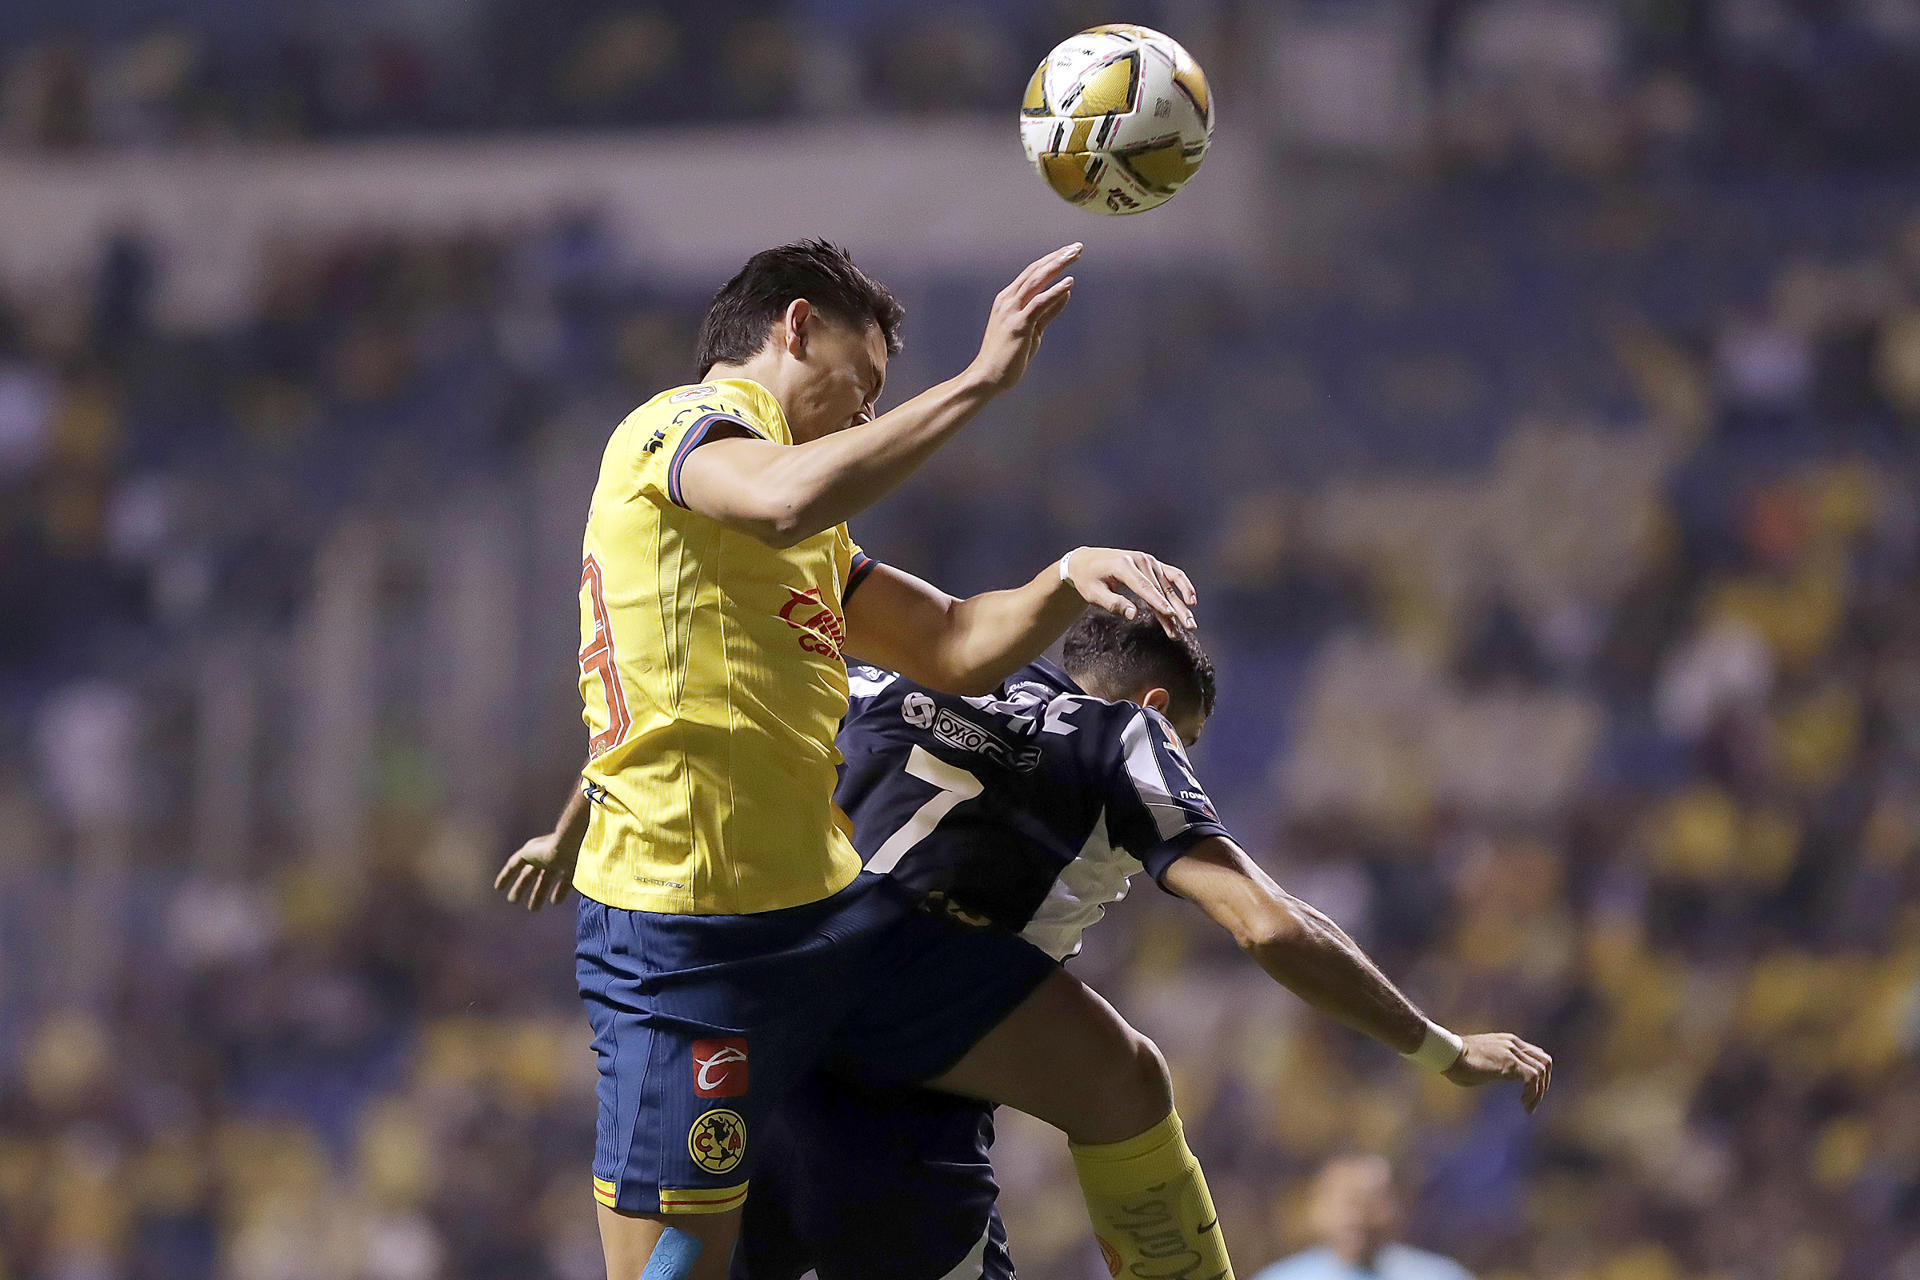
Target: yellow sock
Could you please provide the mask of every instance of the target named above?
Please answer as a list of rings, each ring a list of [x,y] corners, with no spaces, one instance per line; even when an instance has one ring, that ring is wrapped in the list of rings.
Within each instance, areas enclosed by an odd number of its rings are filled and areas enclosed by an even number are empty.
[[[1129,1280],[1234,1280],[1210,1193],[1199,1164],[1187,1145],[1177,1111],[1136,1137],[1112,1144],[1069,1146],[1104,1259],[1112,1276]]]

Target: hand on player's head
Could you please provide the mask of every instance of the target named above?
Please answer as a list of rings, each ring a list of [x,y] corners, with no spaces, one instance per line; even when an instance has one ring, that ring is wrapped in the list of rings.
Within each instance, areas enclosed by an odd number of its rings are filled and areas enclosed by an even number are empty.
[[[1046,327],[1059,315],[1070,298],[1074,277],[1060,275],[1079,255],[1083,246],[1075,242],[1030,263],[994,300],[980,351],[973,365],[977,374],[1002,391],[1017,383],[1038,347]]]
[[[1122,549],[1082,547],[1069,554],[1065,576],[1088,602],[1130,621],[1137,616],[1139,605],[1144,604],[1168,636],[1177,638],[1182,631],[1198,629],[1191,606],[1197,603],[1197,595],[1188,576],[1176,566],[1168,565],[1143,552]]]
[[[1545,1051],[1509,1033],[1484,1033],[1464,1036],[1461,1057],[1444,1075],[1454,1083],[1470,1087],[1502,1080],[1513,1080],[1522,1084],[1522,1102],[1526,1111],[1532,1112],[1544,1097],[1551,1083],[1552,1059]]]

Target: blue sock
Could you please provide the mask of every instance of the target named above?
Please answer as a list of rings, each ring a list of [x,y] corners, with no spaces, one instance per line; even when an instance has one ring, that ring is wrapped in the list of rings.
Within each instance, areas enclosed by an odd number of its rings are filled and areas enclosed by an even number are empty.
[[[648,1263],[638,1280],[684,1280],[703,1249],[702,1243],[696,1238],[669,1225],[656,1243]]]

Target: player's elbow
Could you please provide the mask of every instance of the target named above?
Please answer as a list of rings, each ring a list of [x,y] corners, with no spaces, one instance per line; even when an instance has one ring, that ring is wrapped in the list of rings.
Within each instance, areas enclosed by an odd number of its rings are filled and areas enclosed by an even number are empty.
[[[1311,921],[1299,903],[1288,895],[1281,894],[1264,900],[1232,923],[1232,935],[1242,949],[1254,955],[1286,954],[1310,943],[1314,932]]]
[[[826,527],[814,522],[805,506],[778,492],[757,491],[736,494],[736,526],[760,542],[779,550],[790,549]]]

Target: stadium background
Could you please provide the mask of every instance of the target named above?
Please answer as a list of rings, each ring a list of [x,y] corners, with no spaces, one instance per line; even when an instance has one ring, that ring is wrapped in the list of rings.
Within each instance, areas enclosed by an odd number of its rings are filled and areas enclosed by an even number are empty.
[[[356,0],[9,0],[0,37],[0,1277],[388,1280],[599,1275],[587,1182],[591,1062],[569,979],[569,915],[516,916],[486,891],[499,857],[549,820],[581,755],[573,662],[578,535],[600,443],[625,409],[684,370],[701,299],[751,250],[794,233],[842,237],[909,305],[895,394],[958,368],[1007,269],[1071,237],[1090,242],[1076,298],[1022,388],[856,528],[869,550],[958,590],[1009,583],[1081,541],[1143,546],[1194,571],[1223,698],[1196,762],[1244,843],[1455,1026],[1514,1028],[1557,1055],[1556,1093],[1532,1122],[1505,1095],[1457,1092],[1298,1009],[1180,904],[1141,889],[1095,934],[1079,968],[1164,1046],[1244,1273],[1304,1241],[1302,1180],[1331,1151],[1386,1151],[1413,1189],[1409,1238],[1515,1280],[1900,1280],[1920,1276],[1920,863],[1920,12],[1898,0],[1558,0],[1055,2]],[[1115,18],[1150,22],[1187,43],[1215,81],[1222,133],[1193,189],[1147,218],[1103,221],[1064,208],[1020,164],[1012,111],[1029,68],[1063,34]],[[1012,1123],[1000,1152],[1016,1254],[1032,1280],[1102,1275],[1052,1137]]]

